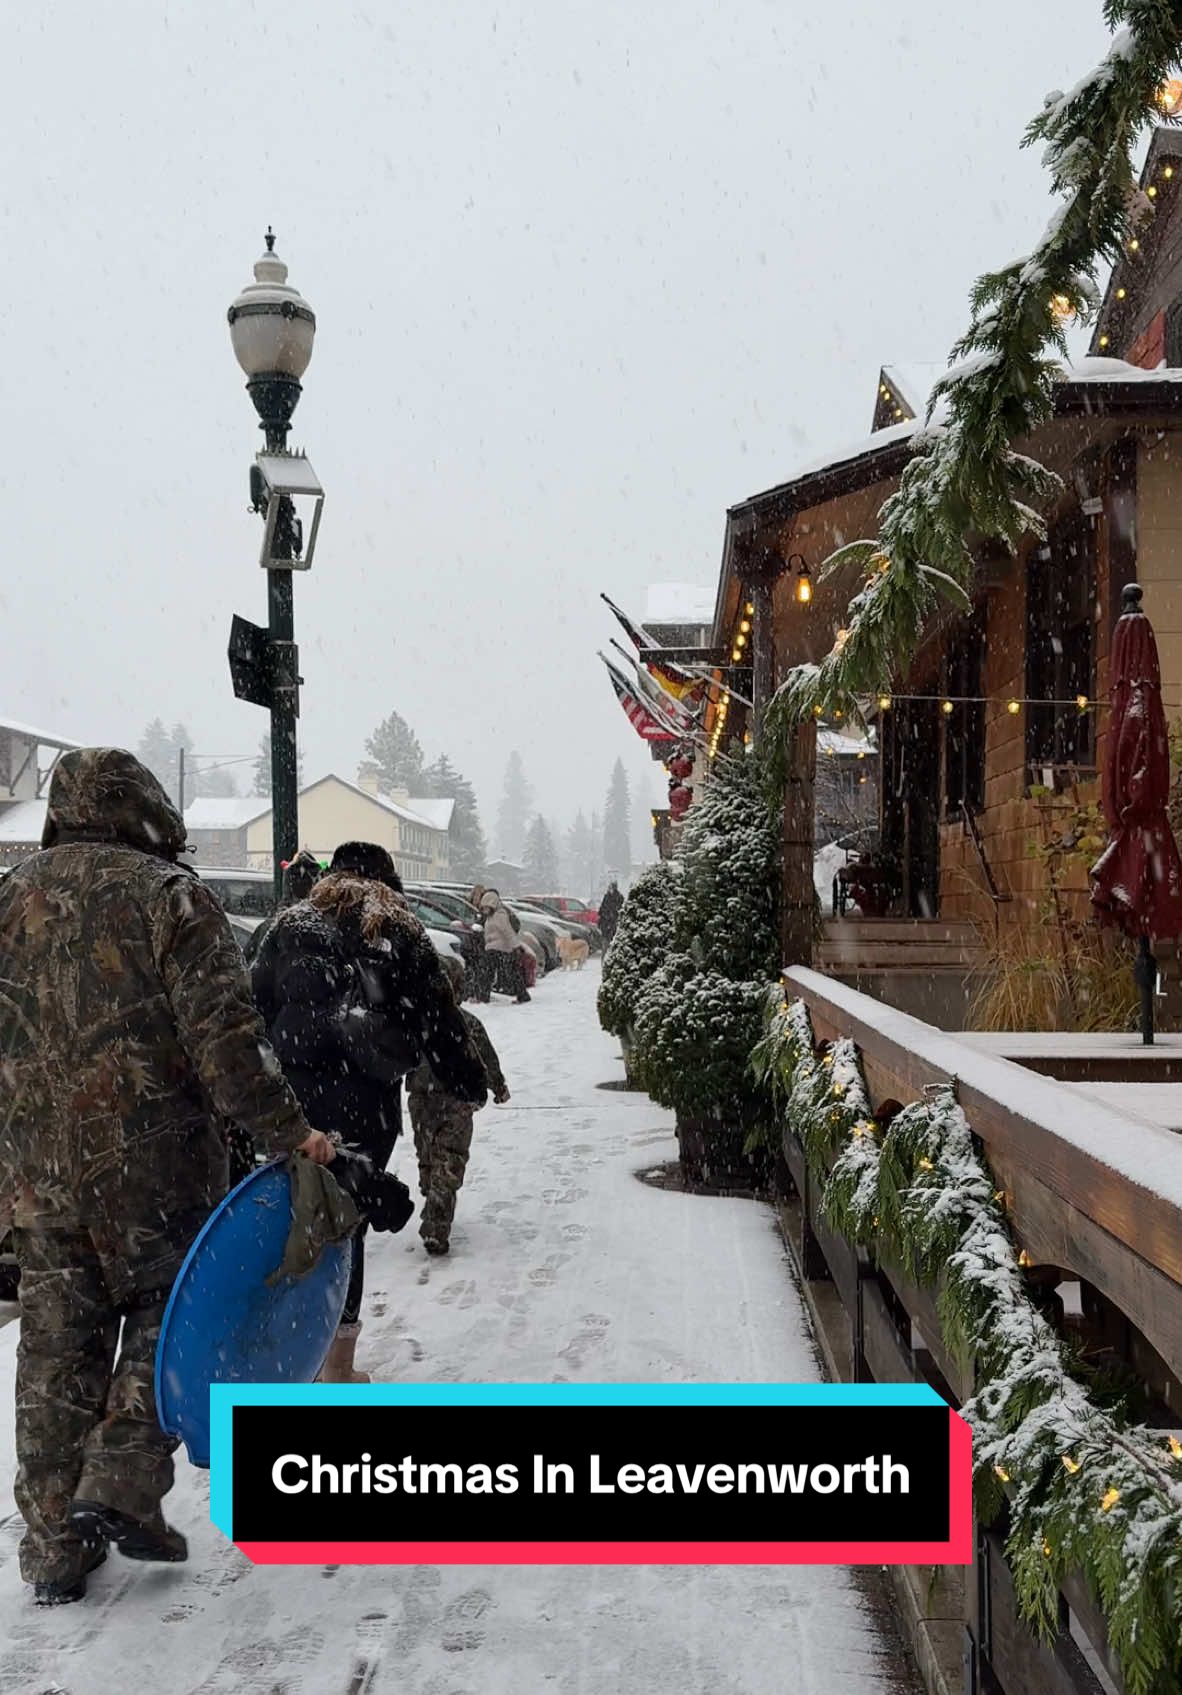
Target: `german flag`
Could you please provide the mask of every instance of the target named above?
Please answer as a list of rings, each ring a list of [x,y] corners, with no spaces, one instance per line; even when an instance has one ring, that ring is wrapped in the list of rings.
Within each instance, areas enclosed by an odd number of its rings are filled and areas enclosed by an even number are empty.
[[[664,690],[674,698],[691,706],[699,704],[704,696],[706,687],[705,680],[697,678],[669,663],[646,660],[646,668]],[[660,645],[644,627],[637,624],[602,591],[600,596],[619,621],[625,632],[638,650],[658,648]]]

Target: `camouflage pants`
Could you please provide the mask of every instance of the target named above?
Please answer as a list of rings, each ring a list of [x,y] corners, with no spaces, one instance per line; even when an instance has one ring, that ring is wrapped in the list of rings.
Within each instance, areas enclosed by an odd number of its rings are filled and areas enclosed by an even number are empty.
[[[447,1242],[455,1210],[457,1195],[465,1177],[473,1131],[473,1110],[471,1106],[446,1097],[410,1094],[410,1106],[423,1202],[420,1220],[420,1235],[425,1239]]]
[[[123,1284],[122,1267],[104,1269],[102,1252],[86,1229],[36,1226],[14,1228],[14,1245],[20,1269],[20,1323],[16,1383],[16,1502],[27,1528],[20,1550],[20,1572],[26,1582],[71,1580],[84,1566],[83,1546],[67,1520],[72,1498],[99,1502],[146,1521],[154,1520],[173,1481],[172,1454],[178,1444],[158,1427],[154,1395],[155,1352],[168,1288],[127,1298],[125,1288],[112,1297],[110,1283]]]

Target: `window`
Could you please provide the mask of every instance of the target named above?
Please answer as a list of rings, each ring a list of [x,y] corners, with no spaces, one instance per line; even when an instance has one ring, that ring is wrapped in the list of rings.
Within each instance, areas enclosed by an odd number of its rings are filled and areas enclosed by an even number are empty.
[[[944,773],[944,812],[947,819],[959,819],[964,805],[974,816],[984,809],[985,769],[985,718],[982,681],[985,640],[984,614],[978,611],[964,623],[947,657],[945,671],[945,692],[953,704],[951,714],[945,714]]]
[[[1029,702],[1026,718],[1026,755],[1030,781],[1054,787],[1056,776],[1094,767],[1094,713],[1078,710],[1077,697],[1093,698],[1095,687],[1095,652],[1096,552],[1093,520],[1076,510],[1052,527],[1046,544],[1033,552],[1027,568],[1026,692]]]

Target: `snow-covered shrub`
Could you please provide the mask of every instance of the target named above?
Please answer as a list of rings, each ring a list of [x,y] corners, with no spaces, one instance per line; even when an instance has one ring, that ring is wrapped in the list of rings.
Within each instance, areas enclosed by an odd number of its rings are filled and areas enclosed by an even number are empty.
[[[659,862],[646,870],[633,885],[620,914],[616,932],[604,956],[597,1008],[602,1028],[609,1033],[627,1038],[635,1022],[639,996],[650,978],[666,961],[673,945],[674,899],[681,869],[673,862]]]
[[[653,977],[640,1005],[635,1028],[640,1078],[655,1101],[676,1111],[682,1121],[716,1120],[730,1126],[741,1125],[751,1132],[760,1116],[760,1101],[749,1068],[750,1053],[761,1035],[765,984],[751,979],[734,981],[713,971],[696,971],[691,957],[678,953]]]
[[[743,760],[717,759],[710,780],[687,816],[679,853],[683,872],[676,908],[676,945],[692,953],[704,968],[734,979],[771,979],[778,966],[778,937],[776,923],[777,841],[757,760],[749,756]]]
[[[770,1117],[749,1065],[762,1033],[761,1014],[768,986],[777,974],[778,942],[776,922],[777,842],[756,758],[718,759],[686,822],[679,854],[681,873],[673,885],[672,947],[666,964],[640,984],[635,1004],[633,1065],[639,1079],[659,1103],[675,1108],[681,1120],[755,1127]]]

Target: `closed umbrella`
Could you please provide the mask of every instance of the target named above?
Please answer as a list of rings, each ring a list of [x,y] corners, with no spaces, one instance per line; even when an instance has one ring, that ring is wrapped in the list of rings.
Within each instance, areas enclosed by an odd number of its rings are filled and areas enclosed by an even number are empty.
[[[1111,671],[1111,713],[1102,778],[1103,803],[1111,841],[1092,869],[1092,904],[1102,922],[1113,923],[1140,943],[1134,975],[1141,992],[1143,1042],[1153,1042],[1153,997],[1157,974],[1152,942],[1182,937],[1182,861],[1166,815],[1170,781],[1168,734],[1162,701],[1159,658],[1152,626],[1141,610],[1142,589],[1131,583],[1122,593],[1122,614],[1115,627]]]

